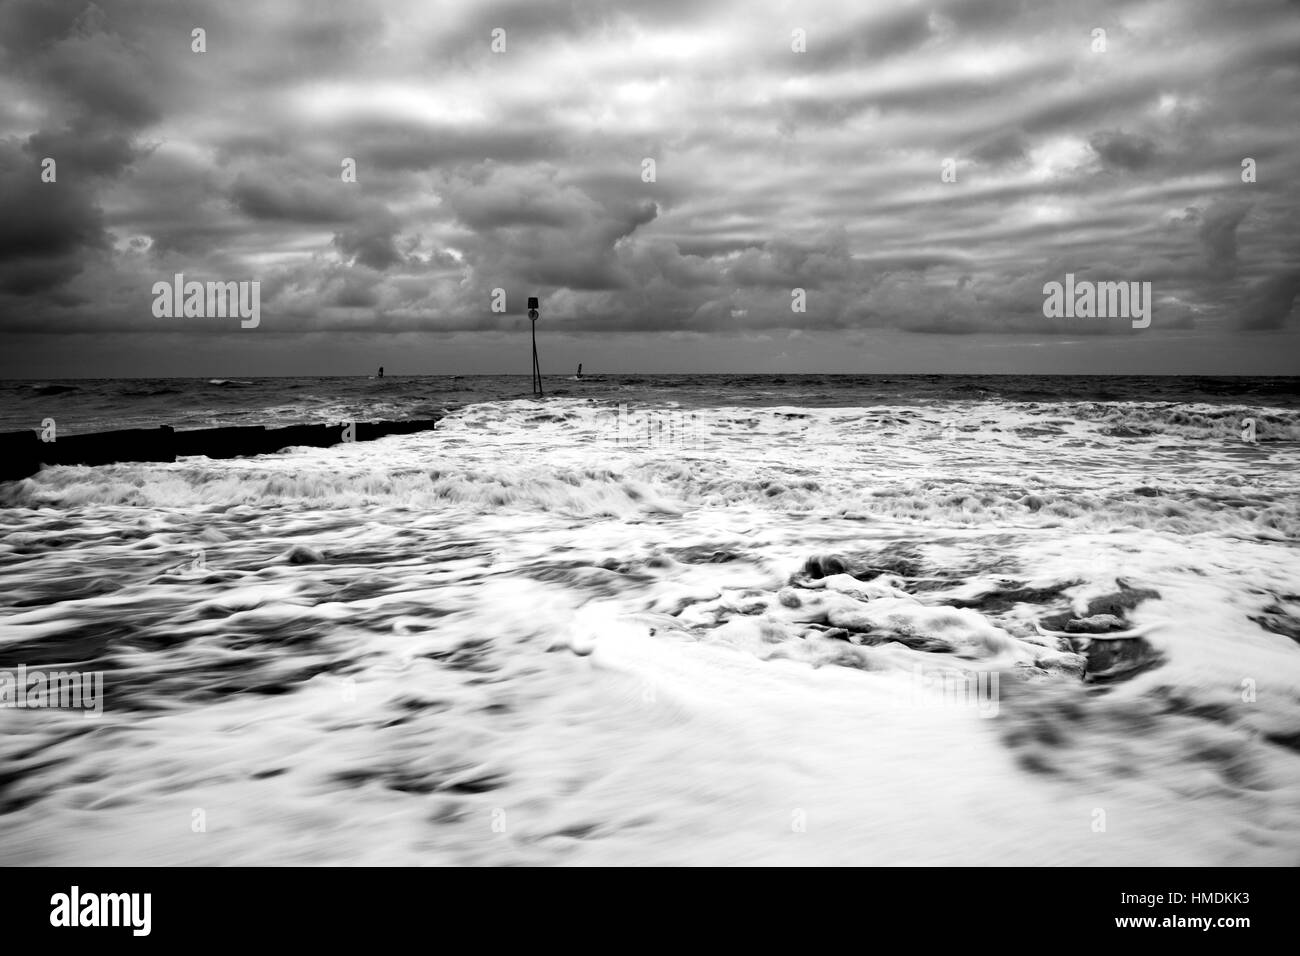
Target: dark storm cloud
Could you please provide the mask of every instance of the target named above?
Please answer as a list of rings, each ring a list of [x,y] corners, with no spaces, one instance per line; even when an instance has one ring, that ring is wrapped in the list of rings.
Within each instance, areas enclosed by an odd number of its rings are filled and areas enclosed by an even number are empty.
[[[1220,200],[1203,213],[1197,234],[1204,245],[1207,267],[1212,275],[1220,277],[1230,277],[1236,273],[1238,252],[1237,229],[1250,210],[1250,203],[1239,200]]]
[[[75,36],[59,41],[40,62],[38,78],[58,90],[81,110],[100,121],[132,128],[144,126],[160,118],[161,114],[146,67],[148,60],[142,51],[133,48],[119,38],[105,34]]]
[[[560,229],[576,225],[590,202],[586,195],[576,190],[563,191],[555,188],[548,182],[531,181],[518,178],[508,182],[502,182],[498,179],[463,184],[448,191],[446,197],[449,207],[460,222],[475,231],[486,231],[511,226],[540,226]]]
[[[53,111],[68,111],[83,123],[93,122],[132,130],[155,121],[162,115],[154,90],[158,76],[152,73],[146,50],[115,32],[111,20],[95,3],[46,2],[42,0],[8,1],[0,11],[0,41],[10,65],[23,80],[34,83],[53,95],[49,105]]]
[[[698,0],[565,0],[561,2],[539,2],[535,0],[480,0],[474,3],[458,5],[448,13],[447,28],[432,51],[439,60],[476,55],[488,51],[487,40],[495,28],[506,30],[507,44],[538,42],[557,36],[572,37],[597,33],[610,26],[629,22],[647,25],[675,25],[689,21],[703,9]]]
[[[564,288],[578,292],[602,291],[629,287],[631,283],[616,254],[617,243],[657,217],[657,209],[652,202],[631,202],[615,207],[577,206],[567,223],[550,223],[508,228],[493,234],[481,243],[482,260],[493,265],[490,275],[500,276],[519,275],[524,281],[546,288]]]
[[[1194,327],[1210,356],[1228,336],[1262,342],[1287,326],[1294,296],[1299,158],[1294,149],[1300,85],[1289,58],[1300,38],[1293,7],[1269,0],[1233,4],[1000,0],[858,3],[541,0],[352,3],[293,0],[227,7],[194,0],[158,4],[0,1],[0,329],[175,330],[148,313],[148,288],[175,273],[262,280],[266,326],[281,332],[517,331],[523,296],[543,295],[548,323],[572,332],[690,332],[724,356],[735,335],[902,330],[917,339],[988,332],[1048,346],[1064,334],[1133,341],[1126,323],[1069,329],[1042,318],[1043,285],[1065,274],[1155,283],[1158,302],[1151,334]],[[59,183],[39,182],[39,160],[58,159]],[[208,29],[208,53],[189,49],[194,26]],[[493,290],[508,291],[510,314],[491,311]],[[1242,158],[1258,161],[1258,182],[1241,181]],[[507,30],[507,52],[489,49],[494,27]],[[339,177],[344,158],[356,160],[357,183]],[[807,311],[791,310],[793,288],[807,292]],[[807,52],[790,49],[794,29],[806,31]],[[1107,51],[1092,50],[1095,28],[1107,30]],[[940,180],[944,160],[956,162],[956,182]]]
[[[815,29],[810,39],[818,55],[807,60],[811,69],[838,70],[901,55],[916,48],[931,36],[930,11],[924,6],[888,11],[826,36],[819,35]],[[800,13],[790,11],[790,20],[797,26],[800,20]],[[803,66],[805,61],[799,61],[799,67]]]
[[[1293,314],[1296,297],[1300,294],[1300,270],[1274,276],[1262,282],[1253,290],[1242,308],[1240,322],[1242,328],[1253,331],[1279,329],[1285,325],[1289,317]]]
[[[967,149],[966,153],[975,160],[995,164],[1002,164],[1021,160],[1025,158],[1030,143],[1023,130],[1000,130],[985,137]]]
[[[93,176],[113,176],[148,154],[148,149],[137,144],[132,137],[106,128],[87,128],[86,123],[57,130],[43,130],[31,135],[24,145],[25,151],[38,162],[45,157],[56,158],[58,170],[65,180],[82,181]]]
[[[241,173],[236,179],[231,190],[231,200],[240,211],[253,219],[274,220],[312,224],[331,223],[350,218],[357,212],[353,194],[340,191],[333,181],[287,184],[281,179],[256,178],[248,173]]]
[[[356,277],[350,277],[342,286],[334,298],[334,304],[343,307],[373,307],[378,305],[380,300],[376,287],[377,283]]]
[[[1091,137],[1089,144],[1105,165],[1131,171],[1142,169],[1150,165],[1156,154],[1156,146],[1153,141],[1140,135],[1121,131],[1101,131]]]
[[[372,269],[384,271],[403,262],[404,258],[397,246],[397,238],[400,227],[398,218],[386,209],[373,212],[355,225],[335,235],[333,242],[344,256]]]
[[[22,296],[32,296],[54,290],[81,270],[83,257],[105,248],[108,240],[102,214],[85,184],[41,182],[39,163],[13,144],[0,142],[0,290]]]
[[[486,160],[515,163],[529,162],[555,155],[559,149],[557,133],[521,116],[516,124],[487,128],[464,128],[445,122],[426,127],[390,123],[384,124],[361,121],[342,132],[342,142],[359,144],[358,153],[381,170],[432,170],[465,163],[477,163]]]
[[[42,298],[55,306],[85,301],[84,296],[64,288],[112,244],[98,196],[105,185],[148,154],[150,148],[135,141],[137,130],[161,117],[148,68],[139,48],[112,32],[105,13],[96,4],[56,2],[9,2],[0,7],[0,39],[10,80],[46,99],[44,111],[32,115],[34,128],[25,135],[20,154],[7,144],[0,144],[0,292],[27,298],[30,309]],[[51,182],[40,178],[47,159],[53,161]],[[23,308],[12,317],[22,322]]]

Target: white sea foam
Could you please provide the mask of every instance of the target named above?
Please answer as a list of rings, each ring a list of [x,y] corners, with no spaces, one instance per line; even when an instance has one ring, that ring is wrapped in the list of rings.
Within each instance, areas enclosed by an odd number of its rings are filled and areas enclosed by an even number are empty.
[[[1300,845],[1300,647],[1287,633],[1300,616],[1295,413],[1251,408],[1269,442],[1241,443],[1237,408],[1120,403],[935,405],[923,408],[699,408],[691,444],[609,442],[612,404],[561,399],[473,404],[426,433],[251,459],[48,469],[3,491],[1,657],[33,666],[79,662],[105,671],[105,714],[89,730],[73,712],[0,710],[0,757],[12,771],[0,790],[0,856],[12,863],[619,863],[1293,863]],[[1146,594],[1120,610],[1126,627],[1145,628],[1153,664],[1101,690],[1083,680],[1082,644],[1045,635],[1113,593]],[[997,674],[997,714],[944,699],[945,679]],[[805,572],[808,557],[838,555],[821,576]]]

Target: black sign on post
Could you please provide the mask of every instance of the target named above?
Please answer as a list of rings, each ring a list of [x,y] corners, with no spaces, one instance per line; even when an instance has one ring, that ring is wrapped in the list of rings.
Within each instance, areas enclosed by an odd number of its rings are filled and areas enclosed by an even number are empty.
[[[532,369],[533,379],[533,393],[540,397],[543,393],[539,361],[536,346],[536,321],[539,317],[539,297],[529,297],[527,301],[528,309],[528,316],[532,322],[533,365]]]

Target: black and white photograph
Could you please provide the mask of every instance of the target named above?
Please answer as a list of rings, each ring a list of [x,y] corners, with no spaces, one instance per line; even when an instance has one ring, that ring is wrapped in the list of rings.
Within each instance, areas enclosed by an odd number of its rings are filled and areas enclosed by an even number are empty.
[[[0,0],[0,866],[46,868],[465,867],[858,867],[1263,868],[1300,866],[1300,11],[1295,0],[372,0]],[[1115,937],[1154,913],[1231,945],[1251,922],[1225,877],[1117,884],[1088,909]],[[147,936],[149,909],[88,876],[65,884],[36,922]]]

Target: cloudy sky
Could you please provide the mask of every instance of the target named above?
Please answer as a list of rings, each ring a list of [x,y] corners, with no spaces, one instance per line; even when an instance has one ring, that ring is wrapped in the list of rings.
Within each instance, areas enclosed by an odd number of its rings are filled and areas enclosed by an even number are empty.
[[[525,297],[541,295],[540,350],[546,371],[668,371],[1300,373],[1300,4],[1284,0],[1143,2],[1024,0],[794,2],[790,0],[441,0],[254,2],[0,1],[0,376],[303,374],[529,372]],[[1043,285],[1072,271],[1079,279],[1152,283],[1152,326],[1135,330],[1127,319],[1045,319]],[[155,318],[152,285],[178,272],[193,280],[259,280],[262,322],[251,330],[228,318]],[[56,160],[56,182],[41,182],[43,159]],[[791,311],[793,289],[806,289],[806,312]],[[1241,181],[1244,158],[1256,161],[1256,183]],[[506,290],[506,314],[491,311],[496,288]],[[343,182],[344,159],[356,160],[357,183]],[[194,28],[205,30],[206,53],[192,50]],[[941,181],[945,159],[955,161],[956,182]]]

